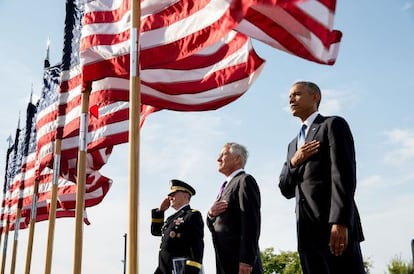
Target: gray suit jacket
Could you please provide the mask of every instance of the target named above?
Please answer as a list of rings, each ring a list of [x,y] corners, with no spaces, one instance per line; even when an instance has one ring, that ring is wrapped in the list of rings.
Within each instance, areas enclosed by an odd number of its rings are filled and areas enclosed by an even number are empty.
[[[343,224],[349,228],[349,241],[360,241],[364,240],[359,214],[354,199],[356,184],[356,165],[354,143],[351,131],[346,121],[339,116],[325,117],[319,114],[310,127],[305,141],[317,140],[321,143],[317,153],[296,169],[290,166],[290,161],[297,149],[297,138],[292,139],[288,147],[287,159],[280,174],[279,185],[282,194],[287,198],[296,197],[296,207],[298,242],[299,250],[303,248],[313,248],[326,247],[329,242],[331,224]]]
[[[243,172],[240,172],[229,182],[220,199],[228,200],[228,209],[220,215],[212,219],[207,217],[207,224],[211,232],[216,253],[216,274],[229,274],[238,273],[239,263],[242,262],[253,266],[252,274],[261,274],[263,272],[258,243],[260,234],[261,222],[260,208],[261,206],[260,192],[254,177]]]

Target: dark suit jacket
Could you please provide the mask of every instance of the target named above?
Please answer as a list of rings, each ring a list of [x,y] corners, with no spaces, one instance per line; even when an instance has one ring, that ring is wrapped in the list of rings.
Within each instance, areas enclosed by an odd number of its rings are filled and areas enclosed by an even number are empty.
[[[298,242],[299,250],[304,249],[325,247],[329,244],[331,224],[342,224],[347,226],[349,231],[349,241],[363,241],[363,234],[359,214],[354,199],[356,184],[356,165],[354,143],[350,129],[347,123],[343,118],[335,116],[329,117],[318,115],[310,127],[305,141],[317,140],[321,143],[317,153],[296,169],[290,166],[290,161],[296,151],[297,140],[296,136],[291,142],[288,147],[287,159],[281,171],[279,186],[282,194],[287,198],[296,197],[296,207]]]
[[[178,211],[174,214],[168,217],[164,223],[164,212],[153,209],[152,213],[151,234],[157,236],[162,236],[159,254],[159,264],[155,272],[157,274],[171,274],[173,268],[172,259],[178,257],[183,258],[187,258],[187,263],[185,267],[185,273],[199,274],[202,262],[204,247],[204,243],[203,239],[204,235],[204,225],[202,216],[200,212],[196,210],[194,210],[188,205]]]
[[[229,182],[220,199],[229,201],[227,210],[220,215],[214,218],[207,218],[207,224],[211,232],[216,254],[216,274],[238,274],[239,263],[242,262],[253,266],[252,274],[259,274],[263,273],[258,242],[259,240],[261,224],[261,218],[260,209],[261,205],[260,192],[254,177],[243,172],[240,172]]]

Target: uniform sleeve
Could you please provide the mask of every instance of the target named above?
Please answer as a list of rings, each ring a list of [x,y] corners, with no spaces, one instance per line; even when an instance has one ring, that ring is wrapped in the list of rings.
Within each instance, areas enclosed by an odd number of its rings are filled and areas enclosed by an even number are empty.
[[[201,213],[199,211],[193,210],[190,220],[189,225],[189,234],[191,235],[190,240],[190,255],[186,262],[185,273],[194,274],[198,274],[202,267],[202,263],[204,248],[204,225]]]
[[[164,223],[164,212],[157,209],[152,209],[151,213],[152,217],[151,224],[151,234],[155,236],[161,236],[162,234],[162,227]]]

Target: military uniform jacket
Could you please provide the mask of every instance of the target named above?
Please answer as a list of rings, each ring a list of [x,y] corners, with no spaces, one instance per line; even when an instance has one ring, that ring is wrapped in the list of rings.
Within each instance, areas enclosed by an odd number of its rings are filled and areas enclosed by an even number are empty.
[[[155,270],[155,274],[172,274],[173,266],[172,262],[173,258],[186,258],[185,269],[185,274],[198,274],[201,270],[204,247],[204,225],[201,213],[187,205],[172,215],[171,214],[164,223],[164,212],[154,209],[152,211],[151,233],[155,236],[162,236],[159,253],[159,263],[157,269]]]

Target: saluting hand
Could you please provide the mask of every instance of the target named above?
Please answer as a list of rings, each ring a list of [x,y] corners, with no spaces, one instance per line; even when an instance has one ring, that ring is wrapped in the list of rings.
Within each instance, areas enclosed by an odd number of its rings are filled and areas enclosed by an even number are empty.
[[[168,195],[162,202],[159,208],[160,211],[166,211],[170,206],[170,198]]]

